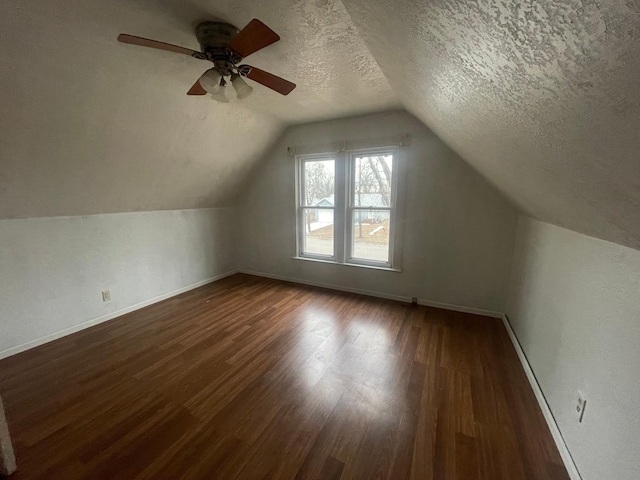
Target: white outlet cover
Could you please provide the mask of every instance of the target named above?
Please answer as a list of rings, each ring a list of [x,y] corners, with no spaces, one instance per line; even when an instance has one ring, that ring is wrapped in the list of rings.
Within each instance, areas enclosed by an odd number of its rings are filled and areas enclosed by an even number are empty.
[[[102,291],[102,296],[103,302],[110,301],[111,299],[111,294],[109,290],[104,290],[106,291]]]

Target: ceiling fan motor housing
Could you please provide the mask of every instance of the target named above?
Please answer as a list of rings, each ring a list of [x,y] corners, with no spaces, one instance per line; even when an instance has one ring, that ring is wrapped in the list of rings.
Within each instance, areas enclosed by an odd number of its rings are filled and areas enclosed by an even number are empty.
[[[206,58],[213,62],[216,69],[223,75],[231,75],[234,65],[242,59],[228,48],[230,42],[239,32],[239,28],[224,22],[208,21],[199,24],[196,28],[196,36],[201,47],[201,51],[205,54]]]
[[[239,32],[238,28],[230,24],[224,22],[210,21],[197,24],[196,31],[196,35],[201,47],[202,51],[206,51],[207,49],[221,47],[227,47],[230,42]]]

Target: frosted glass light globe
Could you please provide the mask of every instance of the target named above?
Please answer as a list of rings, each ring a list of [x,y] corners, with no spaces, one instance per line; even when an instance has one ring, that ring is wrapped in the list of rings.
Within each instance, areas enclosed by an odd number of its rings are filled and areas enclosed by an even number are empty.
[[[203,89],[210,93],[216,93],[220,89],[220,85],[221,77],[220,73],[213,69],[210,69],[202,75],[199,81]]]

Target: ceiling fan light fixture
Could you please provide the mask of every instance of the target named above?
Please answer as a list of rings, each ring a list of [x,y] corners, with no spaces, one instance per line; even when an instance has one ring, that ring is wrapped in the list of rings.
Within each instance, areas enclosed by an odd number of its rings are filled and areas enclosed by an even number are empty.
[[[222,103],[229,103],[229,99],[227,95],[227,89],[226,85],[219,85],[218,89],[212,93],[211,94],[211,98],[212,98],[216,101]]]
[[[218,92],[222,88],[220,84],[222,77],[220,73],[214,69],[210,69],[203,74],[199,80],[200,83],[203,89],[209,93],[214,94]]]
[[[238,100],[242,100],[248,97],[253,92],[253,88],[245,82],[243,78],[239,75],[233,74],[231,77],[231,83],[236,93]]]

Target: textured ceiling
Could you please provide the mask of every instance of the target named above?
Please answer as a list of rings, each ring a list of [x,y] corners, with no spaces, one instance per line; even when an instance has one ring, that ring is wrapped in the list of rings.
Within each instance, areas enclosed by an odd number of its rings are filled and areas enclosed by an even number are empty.
[[[618,0],[435,0],[420,2],[409,0],[287,0],[255,1],[103,0],[31,1],[5,0],[0,27],[0,89],[0,218],[70,215],[125,211],[219,206],[231,203],[244,178],[286,125],[397,107],[400,102],[429,126],[525,212],[541,220],[640,249],[640,8],[637,2]],[[120,31],[197,49],[193,28],[198,21],[217,17],[242,27],[252,18],[260,18],[280,34],[283,40],[250,57],[251,63],[297,82],[298,88],[286,98],[259,86],[246,102],[226,105],[184,94],[208,64],[189,57],[116,43]]]
[[[351,18],[403,104],[430,127],[525,212],[539,219],[635,248],[640,248],[640,2],[629,0],[475,0],[437,0],[420,2],[412,0],[343,0]]]
[[[36,1],[6,0],[0,22],[0,90],[0,219],[228,205],[253,165],[280,134],[286,124],[373,111],[399,106],[397,100],[339,0],[315,1],[271,0],[265,3],[246,0],[209,1],[93,0]],[[254,95],[241,103],[219,104],[207,97],[188,97],[185,93],[209,64],[183,55],[117,43],[116,36],[123,32],[198,49],[193,29],[197,21],[220,18],[241,28],[253,18],[259,18],[281,35],[281,41],[249,57],[247,62],[297,82],[298,88],[286,98],[256,84]]]

